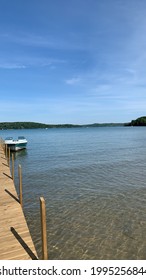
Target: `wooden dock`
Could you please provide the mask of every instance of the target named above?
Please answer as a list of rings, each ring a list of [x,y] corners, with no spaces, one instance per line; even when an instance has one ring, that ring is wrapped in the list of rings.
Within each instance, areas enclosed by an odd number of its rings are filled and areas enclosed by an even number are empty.
[[[0,260],[34,260],[38,259],[37,255],[30,233],[24,216],[23,211],[18,198],[12,178],[9,166],[8,167],[8,162],[5,156],[5,153],[0,142]]]

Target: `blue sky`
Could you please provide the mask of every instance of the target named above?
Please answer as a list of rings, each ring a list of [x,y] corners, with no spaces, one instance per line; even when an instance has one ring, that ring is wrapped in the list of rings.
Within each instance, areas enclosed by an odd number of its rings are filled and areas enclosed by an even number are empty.
[[[33,121],[53,124],[64,123],[82,124],[100,122],[127,122],[146,114],[146,0],[36,0],[0,0],[0,118],[0,122],[7,121]]]

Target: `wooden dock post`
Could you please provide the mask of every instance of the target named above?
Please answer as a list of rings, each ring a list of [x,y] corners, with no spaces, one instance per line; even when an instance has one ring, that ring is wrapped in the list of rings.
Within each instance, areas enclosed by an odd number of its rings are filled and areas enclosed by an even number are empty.
[[[20,163],[18,167],[19,179],[19,198],[21,206],[22,208],[23,206],[23,202],[22,189],[22,169]]]
[[[7,159],[7,151],[8,147],[7,149],[7,144],[5,144],[5,155]]]
[[[8,149],[8,164],[10,167],[10,160],[11,156],[10,147]]]
[[[46,210],[45,201],[43,197],[40,197],[40,204],[41,220],[41,225],[42,241],[42,259],[44,260],[48,260],[48,256],[47,241],[47,236],[46,221]]]
[[[12,152],[12,178],[14,182],[14,154]]]

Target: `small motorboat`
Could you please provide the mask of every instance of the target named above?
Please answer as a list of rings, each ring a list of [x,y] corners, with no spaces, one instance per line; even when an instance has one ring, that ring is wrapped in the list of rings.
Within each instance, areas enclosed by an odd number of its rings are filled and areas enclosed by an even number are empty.
[[[7,147],[10,148],[11,151],[18,151],[26,148],[27,144],[27,141],[25,137],[23,136],[19,136],[17,140],[14,140],[13,137],[7,137],[5,140],[5,144],[7,144]]]

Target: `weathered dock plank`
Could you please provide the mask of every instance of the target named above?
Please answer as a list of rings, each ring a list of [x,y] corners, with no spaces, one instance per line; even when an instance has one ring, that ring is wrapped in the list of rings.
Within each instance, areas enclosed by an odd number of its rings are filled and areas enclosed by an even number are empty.
[[[38,259],[36,251],[25,219],[22,208],[20,204],[12,178],[9,166],[6,157],[5,159],[5,154],[1,144],[0,145],[0,260],[29,260]]]

